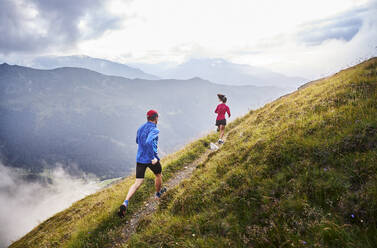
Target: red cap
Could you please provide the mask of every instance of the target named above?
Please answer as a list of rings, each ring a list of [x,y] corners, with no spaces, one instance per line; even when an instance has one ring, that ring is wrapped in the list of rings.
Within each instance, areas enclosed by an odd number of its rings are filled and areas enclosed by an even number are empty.
[[[158,117],[158,114],[156,110],[149,110],[147,113],[147,117],[152,117],[153,115],[157,115]]]

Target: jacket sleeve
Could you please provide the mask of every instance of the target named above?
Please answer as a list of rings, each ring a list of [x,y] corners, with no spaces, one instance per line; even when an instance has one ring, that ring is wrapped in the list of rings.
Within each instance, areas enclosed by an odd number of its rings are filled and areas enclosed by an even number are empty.
[[[215,110],[215,113],[218,113],[218,105]]]
[[[137,130],[136,140],[136,144],[138,144],[139,131],[140,129]]]
[[[153,152],[154,157],[158,159],[159,161],[158,152],[157,142],[158,140],[158,135],[160,131],[156,128],[149,133],[147,138],[146,140],[146,144],[150,147]]]
[[[153,153],[154,157],[158,159],[159,162],[160,159],[158,155],[158,151],[157,140],[156,138],[155,141],[154,139],[152,145],[153,149]]]
[[[231,116],[230,109],[228,106],[227,107],[226,111],[227,111],[229,118]]]

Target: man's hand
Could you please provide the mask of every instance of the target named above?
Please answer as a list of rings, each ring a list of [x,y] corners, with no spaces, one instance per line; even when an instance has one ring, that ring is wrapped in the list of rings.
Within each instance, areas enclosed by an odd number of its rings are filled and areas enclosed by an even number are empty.
[[[153,165],[157,163],[159,161],[157,160],[159,159],[155,158],[152,160],[151,161]]]

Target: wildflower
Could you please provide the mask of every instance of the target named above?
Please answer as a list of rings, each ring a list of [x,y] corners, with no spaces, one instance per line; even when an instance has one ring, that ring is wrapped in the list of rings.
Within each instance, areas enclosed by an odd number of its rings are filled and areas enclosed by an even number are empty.
[[[353,214],[351,214],[351,218],[355,218],[355,215]]]

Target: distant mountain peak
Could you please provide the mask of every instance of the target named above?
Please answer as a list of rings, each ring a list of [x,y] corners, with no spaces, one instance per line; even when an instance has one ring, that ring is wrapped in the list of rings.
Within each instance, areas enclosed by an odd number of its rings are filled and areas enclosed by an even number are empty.
[[[163,69],[156,73],[159,76],[163,78],[189,79],[197,77],[219,84],[232,85],[252,85],[261,87],[270,86],[289,89],[294,89],[308,80],[297,77],[290,77],[261,67],[257,67],[245,64],[241,64],[233,63],[222,58],[192,58],[172,68]]]
[[[96,58],[85,55],[70,55],[68,56],[43,56],[35,58],[32,63],[32,67],[43,69],[54,69],[60,67],[76,67],[83,68],[98,72],[102,74],[108,75],[119,76],[131,79],[142,78],[140,79],[156,80],[160,78],[151,74],[146,73],[138,68],[134,68],[125,64],[104,59],[100,58]]]
[[[199,77],[194,77],[189,79],[187,80],[190,81],[199,80],[202,81],[208,81]]]

